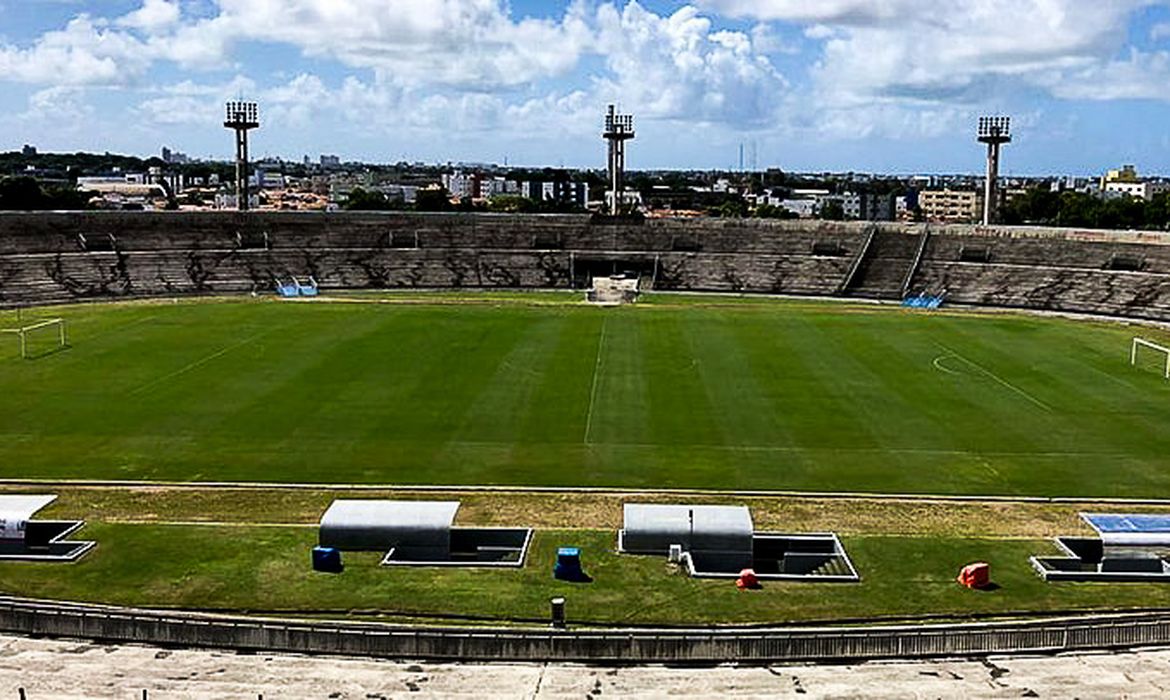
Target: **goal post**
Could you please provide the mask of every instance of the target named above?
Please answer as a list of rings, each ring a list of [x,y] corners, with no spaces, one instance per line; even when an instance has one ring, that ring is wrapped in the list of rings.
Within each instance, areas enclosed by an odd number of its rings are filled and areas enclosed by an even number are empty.
[[[28,325],[21,324],[14,328],[0,329],[0,333],[17,336],[20,349],[21,359],[29,359],[29,335],[38,332],[55,332],[58,350],[66,348],[68,341],[66,325],[64,318],[52,318],[33,322]]]
[[[1160,344],[1138,337],[1134,337],[1131,346],[1131,366],[1136,366],[1138,361],[1139,349],[1143,349],[1157,353],[1165,357],[1163,370],[1164,378],[1170,380],[1170,348]]]

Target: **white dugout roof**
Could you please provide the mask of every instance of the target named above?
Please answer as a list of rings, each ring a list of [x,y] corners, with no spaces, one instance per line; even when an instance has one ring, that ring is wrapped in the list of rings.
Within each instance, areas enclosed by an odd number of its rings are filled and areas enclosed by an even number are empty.
[[[36,513],[57,499],[57,495],[36,495],[14,494],[12,495],[0,495],[0,539],[23,539],[27,523]]]

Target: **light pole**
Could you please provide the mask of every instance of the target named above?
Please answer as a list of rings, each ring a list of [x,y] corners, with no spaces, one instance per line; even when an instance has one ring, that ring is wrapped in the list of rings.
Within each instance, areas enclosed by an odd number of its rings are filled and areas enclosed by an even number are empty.
[[[994,223],[996,216],[998,189],[998,177],[1000,154],[1000,149],[1003,144],[1010,143],[1012,139],[1010,132],[1010,117],[1004,116],[985,116],[979,118],[977,136],[979,142],[987,144],[988,149],[987,160],[987,170],[984,197],[983,226],[988,226]]]
[[[625,142],[635,137],[632,115],[623,115],[616,112],[615,106],[611,104],[608,108],[605,119],[605,130],[602,137],[608,142],[608,166],[612,196],[610,214],[616,216],[620,214],[624,198]]]
[[[247,211],[249,207],[248,162],[248,131],[259,127],[258,108],[256,102],[235,101],[227,103],[224,127],[234,131],[236,139],[236,185],[237,207],[239,211]]]

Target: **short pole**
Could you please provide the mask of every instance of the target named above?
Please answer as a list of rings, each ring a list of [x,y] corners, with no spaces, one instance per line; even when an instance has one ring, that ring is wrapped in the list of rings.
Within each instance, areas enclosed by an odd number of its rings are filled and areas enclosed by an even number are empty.
[[[555,597],[550,600],[551,626],[557,629],[562,629],[566,627],[565,604],[565,597]]]

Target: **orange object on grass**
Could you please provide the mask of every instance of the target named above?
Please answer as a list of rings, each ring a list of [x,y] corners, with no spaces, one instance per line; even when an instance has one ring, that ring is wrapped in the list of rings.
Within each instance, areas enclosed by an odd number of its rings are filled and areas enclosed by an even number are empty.
[[[957,579],[960,584],[971,589],[978,589],[986,587],[990,584],[990,569],[989,564],[982,562],[968,564],[961,570]]]

